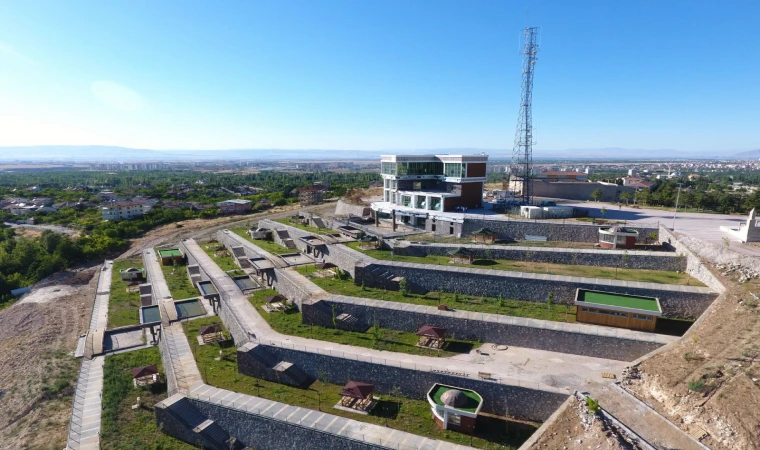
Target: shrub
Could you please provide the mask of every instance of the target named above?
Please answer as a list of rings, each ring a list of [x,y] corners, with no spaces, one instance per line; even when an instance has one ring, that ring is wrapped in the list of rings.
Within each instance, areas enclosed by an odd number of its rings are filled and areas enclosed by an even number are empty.
[[[598,399],[595,399],[591,397],[586,397],[585,401],[587,407],[590,412],[594,413],[598,413],[600,410]]]
[[[704,387],[705,385],[704,381],[700,380],[693,380],[688,383],[688,388],[690,391],[697,392],[701,391]]]

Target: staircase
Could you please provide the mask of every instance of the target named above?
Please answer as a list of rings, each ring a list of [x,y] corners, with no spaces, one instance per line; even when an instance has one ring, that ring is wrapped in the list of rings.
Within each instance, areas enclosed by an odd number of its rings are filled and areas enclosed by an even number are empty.
[[[329,228],[324,222],[322,218],[317,216],[312,216],[311,220],[312,220],[313,225],[321,229],[325,228]]]
[[[156,405],[156,408],[163,409],[178,422],[183,425],[196,436],[195,444],[209,449],[220,450],[227,450],[231,448],[243,448],[222,427],[202,414],[187,398],[180,394],[175,394],[164,401]]]
[[[366,286],[382,288],[389,290],[399,290],[400,288],[399,282],[403,277],[398,277],[391,273],[383,266],[370,266],[369,270],[365,268],[363,280]]]

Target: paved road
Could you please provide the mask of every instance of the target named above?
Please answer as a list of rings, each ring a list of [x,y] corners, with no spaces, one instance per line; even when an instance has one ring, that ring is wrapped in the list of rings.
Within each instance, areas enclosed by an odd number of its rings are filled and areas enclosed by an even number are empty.
[[[562,204],[589,209],[589,215],[593,217],[602,218],[601,208],[606,207],[605,219],[620,221],[625,221],[631,224],[655,224],[659,223],[678,232],[713,244],[724,245],[723,241],[724,237],[731,239],[730,249],[751,256],[760,256],[760,248],[741,243],[728,233],[721,231],[720,226],[731,226],[736,227],[746,222],[747,216],[699,213],[690,213],[678,212],[674,222],[674,211],[639,208],[633,208],[624,206],[620,209],[615,205],[591,202],[571,202]]]
[[[65,234],[72,235],[76,234],[78,232],[72,229],[60,226],[50,225],[43,225],[21,224],[16,224],[5,222],[4,225],[14,228],[20,228],[40,231],[49,230]]]

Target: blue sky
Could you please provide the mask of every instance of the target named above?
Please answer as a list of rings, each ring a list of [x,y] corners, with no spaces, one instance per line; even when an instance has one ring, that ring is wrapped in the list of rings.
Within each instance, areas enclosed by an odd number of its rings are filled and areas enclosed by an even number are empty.
[[[760,1],[530,1],[281,1],[0,1],[0,145],[116,145],[156,149],[308,148],[321,149],[399,149],[456,148],[512,149],[519,102],[521,65],[517,39],[526,23],[541,27],[541,46],[535,80],[534,106],[536,151],[614,147],[695,151],[732,152],[760,148]]]

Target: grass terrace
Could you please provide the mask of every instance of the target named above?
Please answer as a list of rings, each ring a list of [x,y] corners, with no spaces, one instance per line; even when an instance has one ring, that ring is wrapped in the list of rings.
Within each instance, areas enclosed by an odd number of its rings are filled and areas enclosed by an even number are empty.
[[[146,387],[134,388],[130,368],[154,364],[158,365],[160,374],[164,374],[158,347],[145,349],[108,356],[105,361],[104,372],[103,406],[101,432],[101,449],[163,449],[190,450],[196,447],[166,435],[157,428],[153,406],[167,397],[166,383],[161,383]],[[136,409],[130,408],[140,396],[140,407]]]
[[[276,290],[264,290],[255,292],[248,300],[259,310],[262,317],[279,333],[323,341],[360,347],[418,355],[448,357],[469,352],[478,345],[473,341],[447,339],[447,347],[441,351],[416,346],[419,337],[414,333],[392,330],[380,327],[371,327],[365,333],[310,325],[302,323],[302,314],[294,309],[287,312],[278,312],[268,313],[260,308],[266,303],[264,298],[277,294]]]
[[[429,292],[423,295],[410,293],[403,295],[398,291],[393,291],[374,288],[357,286],[351,278],[336,279],[313,276],[318,270],[314,266],[300,266],[295,269],[313,282],[330,293],[351,296],[437,307],[441,303],[452,309],[472,311],[562,322],[575,322],[576,316],[576,307],[574,306],[495,298],[474,296],[442,292]]]
[[[573,248],[592,249],[596,248],[595,243],[581,242],[545,241],[514,241],[508,242],[498,241],[493,244],[476,243],[480,245],[497,245],[520,246],[540,247],[561,248]],[[407,236],[406,239],[413,241],[448,244],[474,244],[471,237],[460,237],[445,235],[439,235],[437,236],[432,233],[421,233]]]
[[[685,273],[666,271],[635,269],[627,269],[625,260],[621,256],[620,267],[604,267],[573,265],[526,261],[483,259],[477,259],[471,264],[448,263],[452,259],[448,256],[430,255],[421,257],[417,256],[392,255],[390,250],[360,250],[359,243],[350,241],[346,245],[376,259],[425,264],[467,267],[471,268],[521,272],[540,273],[569,276],[613,279],[627,281],[648,282],[662,284],[670,284],[700,286],[705,286],[701,283]]]
[[[236,348],[232,345],[209,345],[199,346],[197,342],[198,329],[202,326],[220,322],[218,317],[199,319],[183,323],[184,328],[197,362],[202,376],[206,383],[217,387],[309,409],[318,410],[335,415],[388,427],[432,438],[485,449],[516,449],[536,431],[537,424],[512,421],[491,417],[482,417],[475,435],[471,439],[468,435],[440,429],[430,416],[430,406],[426,400],[379,394],[381,400],[369,415],[361,415],[332,408],[341,399],[340,392],[343,386],[317,380],[305,390],[244,375],[237,373]],[[214,360],[219,356],[220,349],[223,355],[219,361]]]
[[[478,394],[471,390],[463,389],[459,389],[468,400],[466,405],[455,408],[458,409],[469,412],[474,413],[482,402],[482,398]],[[438,405],[445,405],[441,400],[441,396],[446,392],[452,389],[452,388],[442,385],[438,385],[430,394],[434,402]]]
[[[111,287],[108,311],[108,328],[112,328],[130,325],[140,324],[139,314],[140,300],[139,291],[131,292],[127,292],[128,282],[122,281],[120,271],[133,267],[138,268],[143,268],[141,259],[130,259],[128,260],[115,260],[113,264]]]
[[[245,273],[235,262],[230,250],[224,249],[225,250],[216,251],[215,249],[222,246],[220,242],[214,241],[206,243],[200,244],[201,247],[216,264],[224,271],[232,276],[245,275]]]
[[[176,300],[200,296],[190,282],[189,278],[187,274],[186,266],[182,265],[171,265],[167,266],[161,265],[162,270],[172,298]]]
[[[294,251],[292,249],[288,249],[280,245],[268,240],[256,239],[252,239],[245,228],[238,228],[234,229],[231,229],[231,231],[246,239],[251,242],[255,245],[270,253],[275,254],[280,254],[291,253]]]
[[[307,231],[313,233],[320,234],[324,232],[330,229],[321,229],[316,227],[304,225],[298,220],[293,219],[290,217],[285,217],[287,218],[276,219],[277,222]]]

